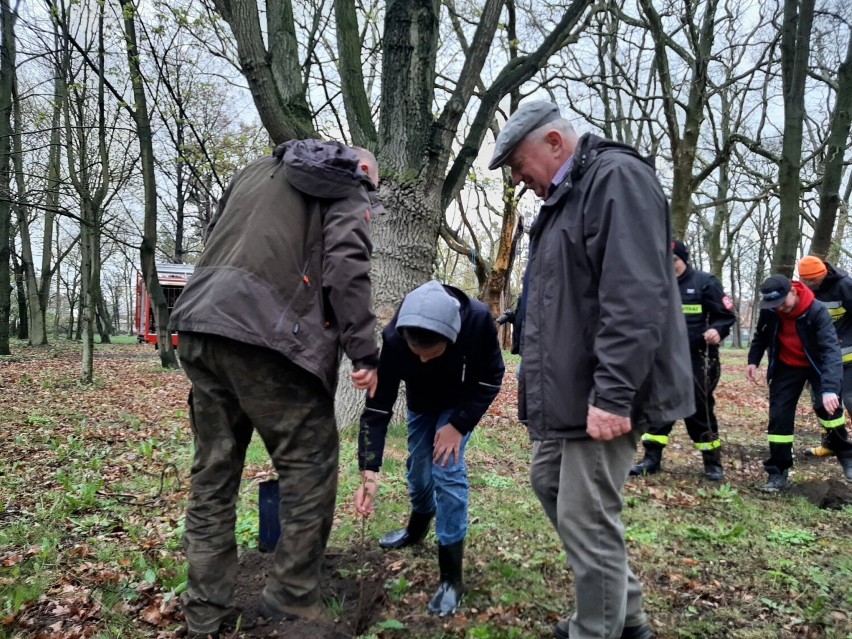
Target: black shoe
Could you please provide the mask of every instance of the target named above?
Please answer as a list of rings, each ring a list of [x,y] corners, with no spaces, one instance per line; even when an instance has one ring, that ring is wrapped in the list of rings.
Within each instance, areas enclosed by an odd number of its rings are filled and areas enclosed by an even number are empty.
[[[387,534],[382,537],[379,542],[380,547],[387,549],[398,549],[418,543],[423,540],[427,533],[434,513],[420,513],[412,512],[410,516],[407,527]]]
[[[722,466],[705,466],[704,475],[706,480],[716,482],[720,482],[724,480],[724,472]]]
[[[624,627],[620,639],[653,639],[653,636],[647,623],[642,625],[630,627]],[[569,619],[562,619],[554,626],[553,633],[557,639],[570,639],[569,634]]]
[[[653,635],[648,624],[642,624],[638,626],[628,627],[624,628],[621,635],[621,639],[653,639]]]
[[[432,598],[428,606],[428,613],[442,617],[452,615],[457,611],[464,593],[462,577],[464,540],[447,546],[439,545],[439,552],[440,586]]]
[[[763,492],[772,494],[784,491],[790,488],[790,483],[788,477],[788,471],[784,470],[782,473],[773,473],[769,474],[768,481],[759,489]]]
[[[838,460],[841,465],[843,469],[844,474],[847,481],[852,482],[852,456],[848,457],[838,457]]]
[[[724,481],[724,472],[722,467],[720,450],[718,448],[711,451],[702,451],[703,462],[704,464],[704,476],[709,481]]]
[[[646,476],[658,473],[661,469],[662,448],[646,448],[643,459],[629,470],[629,475],[634,476]]]

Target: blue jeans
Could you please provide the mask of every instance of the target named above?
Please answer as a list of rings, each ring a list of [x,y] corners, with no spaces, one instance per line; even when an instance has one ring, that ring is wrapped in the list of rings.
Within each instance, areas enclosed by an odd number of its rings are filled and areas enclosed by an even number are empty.
[[[408,411],[408,443],[407,478],[412,511],[419,513],[436,513],[436,534],[441,545],[451,545],[466,538],[468,522],[468,503],[469,487],[464,456],[466,445],[470,437],[470,433],[464,436],[461,443],[458,459],[450,458],[445,467],[433,461],[434,438],[437,430],[448,423],[451,411],[435,414],[427,414]]]

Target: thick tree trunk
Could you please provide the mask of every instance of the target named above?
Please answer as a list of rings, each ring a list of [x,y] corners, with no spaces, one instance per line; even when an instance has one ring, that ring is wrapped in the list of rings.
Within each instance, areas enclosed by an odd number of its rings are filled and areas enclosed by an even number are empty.
[[[844,168],[844,161],[852,120],[852,29],[850,29],[846,57],[839,67],[834,107],[826,146],[822,180],[819,194],[820,198],[819,215],[814,232],[810,253],[827,258],[829,252],[840,201],[840,187]]]
[[[800,176],[803,133],[805,83],[810,47],[810,37],[814,11],[814,0],[785,0],[781,37],[781,63],[784,103],[784,129],[778,181],[780,210],[778,232],[778,241],[773,258],[773,271],[792,277],[796,261],[800,232],[801,181]]]
[[[421,182],[402,182],[387,180],[382,183],[380,196],[388,212],[372,221],[372,239],[375,247],[371,273],[373,288],[374,309],[380,330],[391,320],[405,293],[431,279],[436,258],[438,230],[442,213],[437,203],[440,193],[428,193]],[[348,377],[351,369],[347,361],[341,367],[336,402],[337,424],[342,427],[357,423],[364,406],[364,394],[353,389]],[[395,413],[397,420],[401,415],[398,403]]]
[[[11,254],[11,171],[12,103],[15,79],[15,25],[17,13],[10,5],[9,0],[0,0],[0,30],[2,37],[0,44],[0,355],[10,355],[11,274],[10,262]]]

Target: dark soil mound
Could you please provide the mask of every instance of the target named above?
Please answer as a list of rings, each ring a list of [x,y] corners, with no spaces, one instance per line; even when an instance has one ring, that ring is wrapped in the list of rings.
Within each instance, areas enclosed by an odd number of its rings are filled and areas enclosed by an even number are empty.
[[[852,505],[852,484],[836,478],[815,479],[800,483],[794,483],[790,490],[790,494],[804,497],[819,508],[834,510],[838,510],[847,505]]]
[[[236,604],[242,615],[241,626],[238,632],[224,633],[223,637],[286,637],[290,639],[349,639],[359,635],[377,621],[386,601],[384,586],[384,563],[381,553],[374,551],[364,553],[360,558],[355,551],[329,550],[326,555],[323,580],[323,598],[330,612],[338,616],[334,623],[309,622],[305,621],[271,623],[259,618],[258,612],[260,596],[264,586],[267,573],[272,564],[272,555],[250,550],[241,556],[235,595]]]

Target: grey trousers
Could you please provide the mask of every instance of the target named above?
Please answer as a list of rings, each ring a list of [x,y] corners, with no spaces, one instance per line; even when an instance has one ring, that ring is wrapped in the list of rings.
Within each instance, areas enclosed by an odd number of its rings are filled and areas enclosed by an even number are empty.
[[[570,617],[570,639],[618,639],[624,627],[639,626],[647,621],[643,611],[641,585],[628,566],[624,529],[621,519],[622,493],[640,435],[634,431],[609,442],[590,440],[551,440],[534,442],[531,475],[532,486],[548,517],[562,540],[573,572],[576,597],[576,612]]]
[[[312,605],[319,601],[321,568],[335,508],[339,445],[332,398],[317,378],[274,351],[210,335],[181,332],[178,349],[182,366],[192,383],[190,411],[195,447],[185,525],[184,546],[189,566],[187,590],[180,598],[190,632],[214,633],[234,606],[234,588],[238,562],[235,534],[236,507],[246,451],[254,430],[260,435],[279,476],[281,535],[263,594],[279,607]]]

